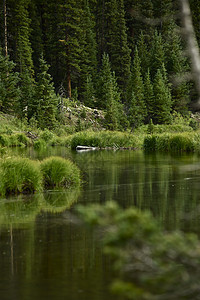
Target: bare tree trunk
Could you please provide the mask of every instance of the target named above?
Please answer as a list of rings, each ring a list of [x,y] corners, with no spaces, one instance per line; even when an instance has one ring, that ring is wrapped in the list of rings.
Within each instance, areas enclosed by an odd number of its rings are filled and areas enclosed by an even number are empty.
[[[5,56],[9,55],[8,54],[8,47],[7,32],[7,5],[6,0],[4,0],[4,31],[5,47]]]
[[[188,48],[188,53],[191,59],[192,75],[195,82],[199,98],[197,104],[198,108],[200,108],[200,56],[198,44],[195,35],[194,28],[192,22],[191,12],[188,0],[179,0],[180,2],[182,17],[182,21],[184,29],[183,33],[184,33]]]
[[[67,89],[68,97],[71,98],[71,77],[70,72],[68,72],[67,77]]]

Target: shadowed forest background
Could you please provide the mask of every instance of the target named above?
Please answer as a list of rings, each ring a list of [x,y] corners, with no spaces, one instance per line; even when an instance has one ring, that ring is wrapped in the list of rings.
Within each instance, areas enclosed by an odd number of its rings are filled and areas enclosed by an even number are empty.
[[[47,128],[52,129],[56,123],[63,123],[63,113],[65,106],[64,99],[68,98],[80,101],[86,106],[99,109],[105,111],[105,128],[121,130],[136,127],[149,123],[152,118],[153,124],[169,124],[173,122],[173,115],[180,114],[187,117],[192,104],[197,98],[192,80],[189,74],[190,64],[187,58],[185,44],[181,29],[180,7],[178,1],[168,0],[133,0],[60,0],[56,1],[48,0],[1,0],[0,15],[0,43],[1,47],[0,62],[0,110],[5,113],[13,114],[35,124],[42,129]],[[200,5],[195,0],[191,0],[190,4],[198,43],[200,43]],[[187,77],[187,81],[182,79]]]

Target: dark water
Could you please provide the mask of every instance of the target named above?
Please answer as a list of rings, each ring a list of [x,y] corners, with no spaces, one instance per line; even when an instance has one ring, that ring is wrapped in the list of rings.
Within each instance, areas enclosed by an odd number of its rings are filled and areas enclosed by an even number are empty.
[[[167,155],[146,155],[142,152],[124,151],[114,152],[110,151],[78,153],[69,151],[64,148],[51,148],[44,152],[35,152],[31,149],[18,154],[40,159],[50,155],[57,155],[71,158],[81,169],[83,176],[84,184],[81,190],[74,190],[69,192],[53,191],[32,196],[23,196],[6,199],[0,199],[0,299],[24,300],[31,299],[105,300],[116,299],[116,296],[110,295],[108,286],[112,278],[112,273],[109,259],[103,255],[101,246],[93,231],[84,226],[79,220],[75,210],[76,204],[103,203],[109,200],[117,201],[123,207],[136,206],[141,209],[151,210],[156,219],[168,230],[180,229],[200,233],[200,166],[199,157],[194,155],[171,156]],[[20,151],[16,150],[15,156]]]

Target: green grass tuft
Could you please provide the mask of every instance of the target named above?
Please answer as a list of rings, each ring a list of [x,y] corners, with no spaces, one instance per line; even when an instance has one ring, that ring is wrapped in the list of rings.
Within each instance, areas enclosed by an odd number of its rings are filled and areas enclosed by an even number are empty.
[[[28,159],[24,158],[15,158],[11,157],[13,158],[8,158],[4,160],[0,163],[0,194],[5,195],[11,194],[28,193],[33,193],[36,191],[41,189],[42,180],[42,176],[40,170],[38,162],[32,161]]]
[[[46,188],[51,187],[60,187],[79,186],[80,184],[80,172],[78,168],[70,161],[66,159],[59,157],[51,157],[44,159],[41,163],[41,169],[43,176],[44,185]]]

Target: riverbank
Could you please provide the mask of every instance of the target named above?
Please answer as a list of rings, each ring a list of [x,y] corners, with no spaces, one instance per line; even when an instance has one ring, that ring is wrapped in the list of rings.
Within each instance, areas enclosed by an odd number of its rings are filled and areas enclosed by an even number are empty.
[[[69,125],[62,125],[58,128],[54,128],[54,130],[41,130],[34,126],[23,122],[12,116],[0,114],[0,152],[4,153],[8,147],[27,147],[32,146],[36,149],[40,149],[52,146],[64,146],[75,150],[77,146],[83,146],[94,147],[100,149],[130,149],[128,150],[143,149],[146,151],[183,152],[200,152],[200,129],[192,124],[191,120],[175,119],[174,125],[145,125],[133,130],[128,130],[123,132],[106,130],[102,127],[94,127],[82,130],[75,132],[74,128],[69,129]]]

